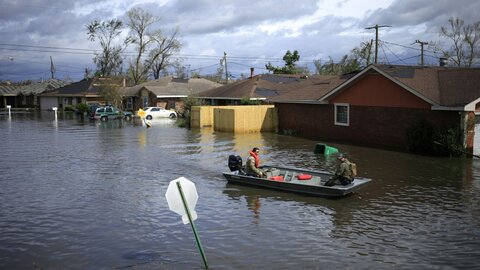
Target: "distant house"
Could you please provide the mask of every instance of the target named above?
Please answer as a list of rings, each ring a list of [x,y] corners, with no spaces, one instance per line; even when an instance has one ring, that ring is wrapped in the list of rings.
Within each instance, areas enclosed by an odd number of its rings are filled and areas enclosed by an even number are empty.
[[[40,110],[50,110],[53,106],[63,110],[67,106],[74,106],[80,103],[98,103],[104,105],[106,102],[101,94],[101,86],[112,84],[117,88],[124,85],[119,85],[118,80],[109,78],[88,78],[53,90],[45,91],[39,95],[40,103]]]
[[[60,80],[55,79],[47,80],[26,85],[4,85],[0,86],[0,100],[3,102],[0,102],[0,108],[6,108],[7,105],[9,105],[13,108],[38,108],[39,104],[37,98],[37,96],[45,91],[50,91],[62,87],[71,83],[71,82]]]
[[[352,74],[350,78],[335,78],[304,87],[293,88],[272,99],[278,111],[279,130],[294,130],[298,135],[319,140],[326,140],[384,147],[402,150],[406,150],[407,145],[406,132],[417,120],[424,119],[436,127],[460,126],[464,131],[466,150],[477,154],[480,150],[480,128],[476,114],[480,114],[480,69],[464,69],[441,67],[425,67],[378,65],[370,65],[359,73]]]
[[[134,111],[143,108],[151,106],[156,106],[168,109],[173,109],[181,113],[183,112],[183,104],[182,99],[208,89],[219,87],[221,84],[202,78],[193,78],[187,79],[173,78],[172,76],[168,76],[159,79],[150,81],[131,87],[125,87],[120,90],[124,98],[123,102],[128,110]]]
[[[234,82],[229,84],[195,94],[197,97],[202,100],[205,105],[240,105],[244,101],[259,101],[262,103],[266,103],[272,98],[279,96],[284,90],[305,80],[305,76],[291,75],[279,75],[264,74],[260,75],[256,75],[244,80]]]

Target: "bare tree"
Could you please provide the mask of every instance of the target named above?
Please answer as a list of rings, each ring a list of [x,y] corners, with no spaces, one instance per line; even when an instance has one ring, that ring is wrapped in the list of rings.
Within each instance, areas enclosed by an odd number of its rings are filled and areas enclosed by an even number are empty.
[[[152,36],[154,43],[153,48],[150,52],[149,57],[147,61],[150,67],[152,74],[155,79],[159,78],[162,71],[163,70],[170,65],[171,65],[170,60],[173,54],[180,51],[182,44],[178,37],[178,28],[175,28],[170,35],[164,35],[161,30],[157,30]]]
[[[464,29],[464,33],[467,52],[467,53],[470,57],[468,59],[468,67],[472,66],[473,62],[474,59],[480,57],[480,50],[479,46],[480,38],[480,21],[477,21],[471,25],[467,25]]]
[[[479,45],[480,47],[480,20],[470,25],[465,25],[464,21],[458,18],[451,17],[449,20],[449,27],[441,27],[440,36],[445,37],[451,40],[452,46],[447,50],[437,47],[438,50],[449,60],[456,66],[461,67],[461,66],[470,67],[472,66],[474,60],[480,56]]]
[[[183,66],[182,60],[177,58],[178,59],[175,59],[171,65],[173,67],[175,76],[178,78],[182,78],[185,79],[188,77],[187,72],[187,68],[184,64]]]
[[[147,80],[148,74],[150,67],[150,62],[146,61],[142,63],[142,56],[147,53],[150,45],[154,40],[151,33],[148,32],[149,28],[160,19],[147,12],[139,8],[133,8],[128,11],[128,20],[127,24],[130,30],[129,36],[127,37],[126,44],[133,44],[137,45],[135,58],[129,62],[129,73],[135,85]]]
[[[114,42],[117,37],[121,34],[121,30],[123,26],[122,22],[120,20],[112,19],[112,20],[100,22],[96,20],[87,25],[87,33],[89,40],[93,42],[98,40],[102,49],[102,53],[95,53],[93,60],[97,67],[97,74],[101,76],[109,76],[121,74],[123,60],[120,53],[124,50],[119,46],[115,46]]]

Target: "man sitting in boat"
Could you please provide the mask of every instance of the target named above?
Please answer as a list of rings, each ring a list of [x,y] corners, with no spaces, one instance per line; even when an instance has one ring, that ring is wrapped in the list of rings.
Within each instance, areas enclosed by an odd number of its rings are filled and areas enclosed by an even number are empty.
[[[249,156],[246,161],[245,171],[247,175],[257,177],[263,177],[264,175],[263,171],[259,168],[260,164],[259,153],[259,148],[255,147],[249,152]]]
[[[351,168],[350,163],[346,158],[345,156],[341,154],[337,158],[340,162],[335,173],[335,176],[327,181],[324,186],[345,185],[349,185],[353,180],[353,174]]]

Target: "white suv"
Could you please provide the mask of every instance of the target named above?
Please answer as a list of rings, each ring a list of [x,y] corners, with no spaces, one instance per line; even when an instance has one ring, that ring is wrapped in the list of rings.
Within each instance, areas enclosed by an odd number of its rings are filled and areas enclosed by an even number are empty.
[[[167,117],[173,119],[177,117],[177,113],[175,111],[171,110],[167,110],[163,108],[159,107],[148,107],[144,109],[146,117],[144,117],[148,120],[150,120],[154,118]]]

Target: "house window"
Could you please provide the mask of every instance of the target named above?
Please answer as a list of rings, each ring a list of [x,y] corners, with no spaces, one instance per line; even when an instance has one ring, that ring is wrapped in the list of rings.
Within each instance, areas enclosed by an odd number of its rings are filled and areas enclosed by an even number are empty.
[[[148,106],[148,97],[144,96],[143,99],[143,108],[149,107]]]
[[[333,105],[335,106],[335,125],[349,126],[349,106],[348,104],[338,103]]]
[[[133,99],[132,97],[128,97],[127,100],[127,109],[132,110],[133,108]]]

